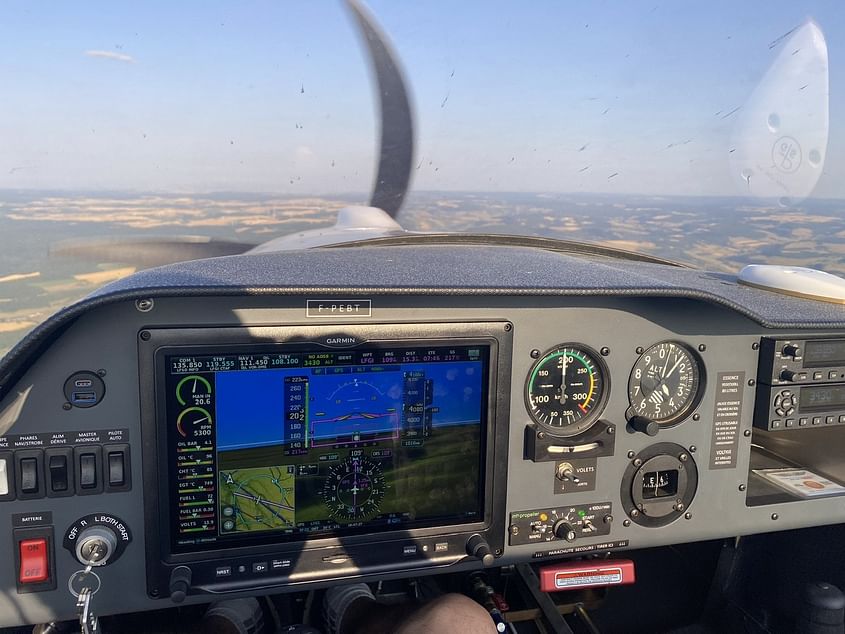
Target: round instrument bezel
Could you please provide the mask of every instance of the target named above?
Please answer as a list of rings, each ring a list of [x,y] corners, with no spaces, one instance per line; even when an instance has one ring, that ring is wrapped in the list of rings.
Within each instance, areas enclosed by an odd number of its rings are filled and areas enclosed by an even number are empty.
[[[525,380],[524,393],[524,401],[526,409],[532,421],[553,436],[569,438],[583,433],[590,429],[599,419],[608,401],[610,390],[610,377],[608,369],[601,355],[588,345],[576,342],[565,342],[554,346],[539,355],[531,367]],[[593,361],[596,371],[601,377],[601,391],[595,405],[579,420],[563,427],[553,426],[539,419],[533,410],[530,397],[531,392],[532,378],[539,367],[549,360],[550,356],[565,349],[569,349],[583,353]]]
[[[697,374],[698,382],[695,392],[691,395],[686,404],[668,418],[652,419],[663,429],[671,428],[684,423],[699,406],[706,388],[707,376],[703,360],[699,353],[691,346],[681,341],[668,339],[656,342],[648,346],[637,358],[630,371],[627,383],[627,395],[629,406],[628,418],[635,416],[644,416],[634,406],[632,394],[634,375],[641,360],[653,349],[665,344],[672,344],[684,350],[693,361],[693,372]]]

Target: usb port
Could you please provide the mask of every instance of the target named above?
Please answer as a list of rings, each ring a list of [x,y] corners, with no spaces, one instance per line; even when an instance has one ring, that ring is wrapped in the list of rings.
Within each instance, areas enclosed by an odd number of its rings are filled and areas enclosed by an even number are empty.
[[[97,397],[95,392],[73,392],[71,396],[71,402],[74,404],[91,404],[96,403]]]
[[[74,382],[74,387],[82,389],[87,388],[91,388],[94,382],[90,379],[76,379]]]

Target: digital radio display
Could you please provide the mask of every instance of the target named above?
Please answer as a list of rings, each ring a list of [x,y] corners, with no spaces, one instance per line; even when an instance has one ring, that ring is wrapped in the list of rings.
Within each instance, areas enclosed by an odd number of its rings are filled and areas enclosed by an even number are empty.
[[[459,346],[364,346],[349,350],[270,348],[242,353],[165,354],[166,417],[170,475],[171,545],[175,552],[381,531],[482,521],[484,460],[489,386],[490,345],[485,342]]]
[[[804,347],[804,367],[808,368],[845,365],[845,339],[837,340],[807,340]]]
[[[826,411],[841,410],[845,409],[845,385],[830,385],[826,386],[803,386],[800,391],[799,404],[800,411]]]

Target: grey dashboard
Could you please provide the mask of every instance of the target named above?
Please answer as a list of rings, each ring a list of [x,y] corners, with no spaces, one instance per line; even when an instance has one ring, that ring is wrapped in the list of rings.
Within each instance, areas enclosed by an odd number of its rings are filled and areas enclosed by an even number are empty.
[[[845,377],[839,341],[845,339],[845,309],[737,286],[727,277],[658,265],[577,258],[529,249],[384,247],[221,258],[145,272],[106,288],[42,325],[3,360],[0,417],[0,462],[5,461],[7,490],[0,489],[0,541],[15,554],[15,563],[0,567],[0,626],[75,617],[75,589],[93,580],[80,577],[80,535],[105,537],[109,560],[95,567],[98,611],[102,614],[158,609],[173,600],[201,602],[216,594],[276,592],[355,577],[376,578],[594,554],[842,522],[845,516],[838,487],[845,479],[836,451],[845,439],[845,408],[836,389]],[[166,458],[169,418],[157,350],[169,347],[208,348],[208,358],[230,345],[237,354],[275,344],[319,340],[330,350],[353,350],[373,340],[490,346],[484,425],[480,436],[479,514],[460,520],[363,528],[357,532],[309,535],[181,553],[168,538],[174,470]],[[601,373],[601,397],[590,404],[589,426],[575,435],[537,422],[526,384],[549,353],[567,346],[591,352]],[[663,426],[638,425],[630,392],[637,361],[661,341],[688,349],[700,372],[687,409]],[[801,469],[832,487],[824,495],[790,488],[765,473]],[[813,340],[831,342],[804,371],[801,352],[787,356],[784,347]],[[23,545],[33,543],[44,551],[47,569],[26,580]],[[329,480],[335,472],[315,459],[312,476]],[[382,445],[360,444],[364,460]],[[66,488],[52,486],[64,463]]]

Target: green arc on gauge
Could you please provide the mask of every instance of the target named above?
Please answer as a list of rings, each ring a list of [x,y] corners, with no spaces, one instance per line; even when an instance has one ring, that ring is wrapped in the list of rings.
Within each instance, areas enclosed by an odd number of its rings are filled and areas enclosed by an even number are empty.
[[[190,380],[199,381],[205,385],[209,395],[213,391],[210,382],[202,376],[196,375],[189,375],[180,380],[176,387],[176,397],[180,405],[186,405],[186,401],[182,398],[181,391],[183,385]]]

